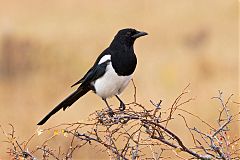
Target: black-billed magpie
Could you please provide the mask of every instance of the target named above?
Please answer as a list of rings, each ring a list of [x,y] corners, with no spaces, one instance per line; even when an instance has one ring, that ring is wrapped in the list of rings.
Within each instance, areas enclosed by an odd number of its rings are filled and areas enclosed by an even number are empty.
[[[119,110],[124,110],[125,106],[122,100],[118,96],[126,87],[132,78],[133,73],[136,67],[137,61],[136,54],[135,56],[133,45],[136,39],[147,34],[146,32],[141,32],[130,28],[126,28],[128,29],[123,29],[118,32],[111,43],[109,47],[102,52],[96,60],[93,66],[89,70],[81,79],[71,86],[72,87],[76,85],[80,84],[76,91],[70,95],[59,104],[47,115],[37,124],[42,126],[50,117],[61,109],[65,110],[66,108],[71,106],[77,100],[88,92],[92,91],[102,98],[108,107],[110,112],[108,113],[113,114],[111,109],[107,102],[107,98],[114,96],[119,100],[120,104]]]

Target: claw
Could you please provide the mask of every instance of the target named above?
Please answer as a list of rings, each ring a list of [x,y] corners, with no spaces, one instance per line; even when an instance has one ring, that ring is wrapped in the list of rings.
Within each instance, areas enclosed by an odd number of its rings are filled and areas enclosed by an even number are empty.
[[[120,106],[119,109],[120,111],[124,111],[125,109],[126,108],[124,103],[122,102],[120,102]]]
[[[109,107],[108,114],[110,117],[113,117],[114,113],[112,109],[110,108]]]
[[[121,99],[116,95],[115,95],[118,100],[119,100],[120,104],[119,110],[122,111],[124,111],[126,107],[125,106],[125,105]]]

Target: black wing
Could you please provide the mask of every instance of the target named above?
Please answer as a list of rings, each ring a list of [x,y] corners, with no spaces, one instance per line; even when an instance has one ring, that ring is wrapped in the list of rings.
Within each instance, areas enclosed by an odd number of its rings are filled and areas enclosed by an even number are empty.
[[[70,95],[58,105],[47,115],[38,123],[38,125],[42,125],[43,124],[53,115],[61,109],[65,110],[68,106],[69,107],[76,101],[81,97],[91,90],[95,91],[95,89],[92,85],[91,82],[92,82],[101,77],[105,74],[106,68],[107,66],[110,62],[110,60],[105,61],[104,63],[98,64],[98,63],[103,56],[105,55],[109,55],[108,52],[107,48],[103,53],[102,52],[91,69],[84,75],[85,76],[73,85],[71,86],[74,86],[81,83],[77,90]]]
[[[111,53],[109,48],[108,48],[105,50],[99,55],[94,64],[82,78],[71,86],[72,87],[81,83],[83,83],[87,81],[93,81],[102,76],[105,72],[105,71],[107,64],[111,61],[107,61],[99,65],[100,64],[98,64],[101,58],[106,55],[110,55],[110,53]]]
[[[96,80],[104,75],[106,70],[107,65],[110,63],[110,60],[109,60],[105,61],[105,62],[95,66],[95,67],[91,69],[85,77],[84,75],[84,79],[81,80],[81,83],[83,84],[79,85],[81,86],[79,87],[84,86]]]
[[[69,96],[58,105],[49,113],[38,123],[38,125],[42,125],[43,124],[53,115],[61,109],[65,110],[68,106],[69,107],[81,97],[91,90],[95,91],[95,88],[90,83],[104,75],[106,68],[110,61],[111,60],[107,60],[107,61],[101,64],[97,65],[90,69],[81,81],[82,84],[78,87],[78,89]]]
[[[78,81],[71,86],[71,87],[75,87],[74,86],[79,84],[83,82],[83,81],[86,77],[86,76],[90,74],[95,66],[93,66],[93,67],[89,69],[87,73]]]

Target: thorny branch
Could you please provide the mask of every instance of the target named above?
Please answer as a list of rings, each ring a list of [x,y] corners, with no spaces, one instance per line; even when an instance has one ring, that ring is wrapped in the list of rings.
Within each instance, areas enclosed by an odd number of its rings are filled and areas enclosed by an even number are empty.
[[[13,125],[11,125],[10,133],[5,132],[1,126],[2,131],[6,138],[6,142],[9,144],[8,153],[14,159],[24,158],[25,159],[36,160],[40,154],[43,159],[72,159],[75,152],[87,145],[96,148],[100,151],[107,152],[109,157],[115,159],[130,159],[134,160],[139,159],[163,159],[167,158],[165,152],[169,155],[174,155],[181,159],[200,159],[204,160],[217,159],[222,159],[227,160],[240,158],[240,150],[238,145],[240,138],[230,138],[230,125],[236,120],[238,113],[234,115],[230,112],[229,107],[232,95],[224,102],[223,94],[220,90],[218,96],[212,98],[219,100],[221,107],[217,121],[217,127],[214,127],[198,116],[190,112],[183,109],[183,106],[193,100],[193,98],[185,99],[189,91],[187,91],[189,85],[185,87],[178,97],[174,101],[170,108],[162,106],[162,100],[156,103],[150,99],[151,106],[147,107],[137,103],[136,88],[134,82],[134,102],[127,104],[125,112],[118,109],[113,109],[114,115],[110,116],[107,108],[93,112],[93,114],[89,115],[89,119],[83,122],[67,123],[60,124],[49,128],[43,129],[38,128],[36,133],[33,134],[27,141],[19,142],[20,140],[16,137],[16,133]],[[188,131],[192,138],[193,145],[188,146],[184,139],[172,128],[167,127],[169,123],[175,123],[176,116],[180,116],[183,120],[183,125]],[[52,146],[50,142],[57,138],[62,139],[62,134],[69,144],[68,148]],[[35,148],[27,150],[29,142],[39,138],[44,138],[41,144]],[[200,122],[206,129],[201,131],[200,126],[190,126],[187,121],[189,118],[193,118]],[[238,105],[240,104],[234,101],[234,104]]]

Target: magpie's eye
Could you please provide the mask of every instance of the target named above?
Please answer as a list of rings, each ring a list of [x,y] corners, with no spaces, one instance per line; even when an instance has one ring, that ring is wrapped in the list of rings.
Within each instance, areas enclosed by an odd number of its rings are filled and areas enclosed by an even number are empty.
[[[129,33],[128,31],[126,35],[128,36],[132,35],[131,34],[130,30]]]

